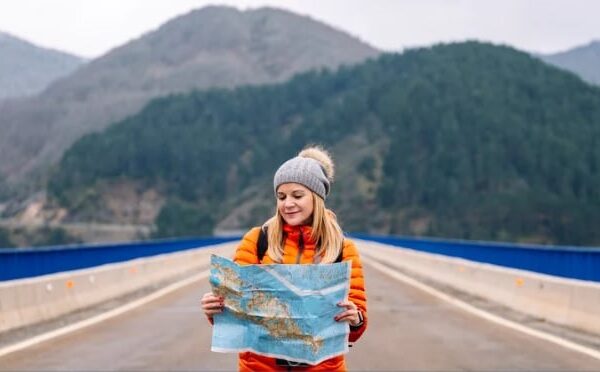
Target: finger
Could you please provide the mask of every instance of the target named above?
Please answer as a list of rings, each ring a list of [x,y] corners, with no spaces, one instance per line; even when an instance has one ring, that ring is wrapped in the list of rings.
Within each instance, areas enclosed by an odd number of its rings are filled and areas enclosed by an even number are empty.
[[[336,318],[341,318],[349,316],[358,316],[358,312],[354,310],[347,310],[349,311],[345,311],[336,315]]]
[[[224,303],[218,302],[211,302],[213,303],[202,304],[201,307],[204,310],[211,309],[224,308]]]
[[[206,311],[207,310],[221,309],[221,310],[225,308],[225,307],[226,306],[221,303],[211,303],[213,304],[208,304],[204,306],[202,306],[202,309]]]
[[[338,321],[348,318],[354,319],[356,317],[357,319],[358,315],[358,314],[356,310],[349,310],[339,314],[334,317],[335,320]]]
[[[201,303],[204,304],[216,302],[223,302],[224,300],[223,298],[214,296],[212,297],[208,297],[201,299]]]
[[[213,315],[222,313],[223,310],[221,309],[208,309],[210,310],[205,310],[205,314],[208,316],[212,316]]]
[[[206,310],[207,309],[213,309],[222,308],[224,307],[223,303],[217,302],[213,303],[208,303],[203,305],[202,308]]]
[[[352,302],[350,301],[345,301],[337,304],[338,306],[347,308],[348,309],[357,309],[356,305]]]
[[[343,317],[336,320],[338,322],[347,322],[351,324],[355,324],[358,323],[359,319],[358,317],[346,316],[348,317]]]

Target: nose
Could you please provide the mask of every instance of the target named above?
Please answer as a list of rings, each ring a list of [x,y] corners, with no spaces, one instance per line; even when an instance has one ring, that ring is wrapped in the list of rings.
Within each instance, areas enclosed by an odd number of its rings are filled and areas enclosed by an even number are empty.
[[[287,209],[292,208],[294,205],[294,201],[290,198],[286,198],[284,201],[284,208]]]

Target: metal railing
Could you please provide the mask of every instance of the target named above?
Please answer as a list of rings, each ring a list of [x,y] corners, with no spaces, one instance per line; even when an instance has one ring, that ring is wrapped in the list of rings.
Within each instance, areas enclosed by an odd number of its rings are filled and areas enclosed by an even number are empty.
[[[66,271],[87,268],[109,263],[120,262],[138,258],[181,251],[189,249],[208,246],[240,239],[237,237],[226,237],[220,238],[213,237],[207,238],[170,239],[125,243],[59,246],[34,248],[0,249],[0,281],[32,277]]]
[[[408,248],[424,252],[462,258],[473,261],[536,272],[550,275],[583,280],[600,282],[600,247],[551,246],[547,245],[517,244],[475,241],[453,240],[430,238],[417,238],[397,236],[381,236],[366,234],[352,234],[351,236],[360,239],[370,240],[389,245]]]
[[[505,243],[406,237],[398,236],[382,236],[357,233],[349,235],[356,238],[374,241],[394,246],[403,247],[425,252],[463,258],[469,260],[569,278],[600,282],[600,247],[590,247],[555,246]],[[174,252],[233,241],[241,239],[236,237],[174,239],[125,243],[64,246],[18,249],[0,249],[0,281],[30,277],[124,261],[132,259]]]

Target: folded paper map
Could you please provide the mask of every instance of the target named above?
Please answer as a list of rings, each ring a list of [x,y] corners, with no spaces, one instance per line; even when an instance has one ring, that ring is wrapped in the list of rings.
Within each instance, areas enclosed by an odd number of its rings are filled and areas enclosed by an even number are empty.
[[[344,310],[338,303],[347,299],[351,266],[350,261],[333,264],[305,265],[252,265],[240,266],[230,260],[217,256],[211,255],[210,281],[214,293],[224,297],[225,308],[222,313],[215,315],[211,350],[219,352],[235,352],[250,351],[259,354],[291,361],[312,364],[317,364],[327,359],[347,352],[349,327],[347,322],[336,322],[333,317]]]

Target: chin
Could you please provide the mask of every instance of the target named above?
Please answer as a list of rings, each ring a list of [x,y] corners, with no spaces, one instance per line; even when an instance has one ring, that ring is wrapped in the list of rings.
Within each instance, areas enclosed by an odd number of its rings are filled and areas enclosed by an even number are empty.
[[[292,226],[296,226],[307,225],[311,223],[311,221],[306,219],[297,218],[291,219],[285,219],[284,217],[284,221],[289,225]]]
[[[291,226],[297,226],[302,224],[302,222],[297,220],[285,220],[286,223]]]

